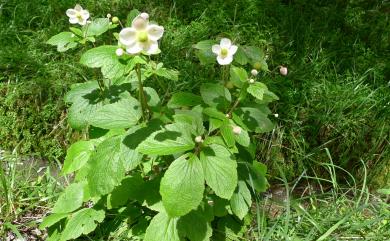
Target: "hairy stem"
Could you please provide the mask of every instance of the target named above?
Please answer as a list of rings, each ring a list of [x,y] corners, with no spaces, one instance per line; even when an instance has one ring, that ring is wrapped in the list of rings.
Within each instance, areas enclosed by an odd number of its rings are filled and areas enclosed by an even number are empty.
[[[139,101],[141,104],[143,119],[146,120],[148,119],[148,112],[150,112],[150,109],[147,103],[145,95],[143,88],[143,85],[141,75],[141,68],[140,64],[137,64],[135,69],[137,74],[138,81],[139,87]]]

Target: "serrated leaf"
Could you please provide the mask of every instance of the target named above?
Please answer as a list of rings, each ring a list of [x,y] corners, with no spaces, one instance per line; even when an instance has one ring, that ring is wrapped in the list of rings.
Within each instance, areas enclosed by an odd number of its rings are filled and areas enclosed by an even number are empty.
[[[268,184],[266,177],[267,167],[263,164],[256,161],[252,162],[254,163],[243,162],[239,162],[238,168],[240,179],[245,180],[248,185],[254,190],[260,193],[260,192],[264,192],[267,190]]]
[[[212,230],[211,223],[207,221],[207,220],[203,213],[197,210],[194,210],[179,219],[177,224],[177,228],[179,231],[179,236],[182,237],[187,237],[189,240],[194,241],[208,241],[212,235]]]
[[[122,180],[121,184],[119,186],[115,187],[113,191],[108,195],[107,200],[107,206],[109,209],[123,206],[127,203],[129,199],[135,199],[139,195],[137,194],[146,190],[141,189],[143,188],[144,182],[141,176],[139,175],[135,175],[133,176],[129,176]]]
[[[77,46],[77,43],[75,42],[77,39],[72,32],[62,32],[52,37],[45,43],[55,46],[57,46],[57,51],[62,52],[64,52],[68,50]]]
[[[245,52],[241,46],[238,46],[237,52],[235,53],[234,57],[234,61],[239,64],[242,65],[246,65],[248,63],[248,59]]]
[[[239,134],[235,134],[234,137],[236,142],[245,147],[249,146],[250,144],[250,139],[249,135],[247,131],[243,129],[242,128]]]
[[[82,206],[83,200],[83,194],[84,196],[83,187],[84,185],[81,183],[74,183],[70,185],[69,185],[59,197],[53,208],[52,212],[55,213],[68,213],[73,211],[77,209]]]
[[[97,223],[101,223],[104,220],[105,214],[103,210],[98,210],[86,208],[74,213],[67,223],[64,230],[61,235],[61,240],[59,241],[64,241],[77,238],[83,234],[87,234],[93,231],[97,227]]]
[[[91,196],[94,197],[98,197],[109,193],[113,190],[115,186],[119,185],[125,175],[126,169],[126,164],[125,164],[120,151],[122,138],[121,136],[115,136],[107,139],[100,144],[96,147],[96,151],[91,155],[89,163],[89,171],[87,175],[88,184]]]
[[[274,128],[274,125],[263,111],[258,108],[246,107],[241,107],[243,108],[238,108],[235,112],[241,119],[242,121],[248,129],[257,133],[262,133],[270,131]]]
[[[230,199],[237,185],[237,165],[236,161],[232,159],[230,152],[224,147],[216,144],[213,144],[208,147],[203,149],[204,150],[200,153],[200,157],[202,164],[203,168],[207,185],[211,187],[216,194],[221,197],[226,199]]]
[[[202,110],[203,110],[201,106],[197,106],[190,110],[176,110],[175,114],[173,117],[175,121],[176,122],[180,123],[185,123],[191,125],[191,133],[195,136],[200,136],[204,134],[205,130],[204,126],[203,125],[203,119]]]
[[[162,212],[154,216],[151,222],[146,231],[145,237],[144,241],[180,241],[179,232],[178,234],[177,226],[178,218],[173,218],[169,217],[166,213]]]
[[[228,147],[233,147],[235,144],[235,133],[234,135],[232,127],[228,121],[225,121],[221,127],[220,128],[221,134],[225,142]]]
[[[177,70],[170,69],[164,68],[159,68],[152,72],[158,76],[171,80],[176,81],[178,81],[179,73]]]
[[[230,200],[230,205],[233,212],[236,216],[242,220],[245,217],[249,210],[252,204],[251,195],[251,194],[245,182],[240,180],[238,183],[237,187]]]
[[[120,61],[118,57],[115,52],[118,46],[107,45],[103,45],[89,50],[81,56],[80,63],[81,63],[91,68],[101,68],[101,73],[102,71],[103,76],[109,79],[114,79],[122,77],[126,71],[126,65]]]
[[[189,107],[200,105],[202,102],[202,98],[199,96],[192,93],[184,92],[178,92],[173,95],[167,104],[169,108]]]
[[[210,133],[215,130],[220,128],[222,126],[223,122],[222,120],[214,118],[209,118],[209,133]]]
[[[223,86],[218,84],[206,83],[201,86],[200,90],[203,101],[207,104],[213,107],[217,107],[219,109],[225,109],[230,105],[231,99],[231,95],[228,89]]]
[[[223,113],[219,111],[215,108],[211,107],[206,107],[208,108],[204,108],[203,111],[204,114],[212,118],[218,119],[222,121],[226,121],[227,119],[226,115]]]
[[[246,70],[242,68],[233,66],[231,66],[230,71],[230,79],[236,87],[241,88],[243,87],[244,83],[248,82],[248,75]]]
[[[255,62],[259,62],[264,60],[264,56],[265,56],[263,51],[258,47],[254,46],[242,46],[243,50],[248,58],[251,62],[253,64]]]
[[[196,146],[191,138],[191,130],[190,126],[182,123],[176,123],[165,126],[165,130],[158,131],[154,133],[150,136],[138,146],[137,150],[143,154],[154,155],[168,155],[175,154],[187,151],[192,149]]]
[[[202,41],[201,41],[194,45],[193,48],[200,50],[210,50],[210,51],[212,50],[212,46],[217,43],[215,42],[217,41],[211,40],[204,40]]]
[[[160,103],[160,99],[158,94],[155,89],[148,87],[143,87],[144,92],[145,90],[147,102],[150,107],[157,107]]]
[[[54,213],[44,218],[41,224],[39,225],[39,229],[43,229],[47,227],[49,227],[55,224],[63,219],[69,215],[68,213]]]
[[[94,143],[90,141],[79,141],[75,143],[74,143],[68,148],[63,167],[61,171],[63,175],[79,170],[88,161],[91,154],[94,149]]]
[[[141,107],[138,101],[134,98],[129,96],[129,97],[120,100],[114,103],[108,104],[103,106],[96,111],[95,115],[92,116],[90,120],[90,124],[97,127],[105,129],[117,129],[128,128],[135,125],[141,117],[142,115]]]
[[[238,241],[243,240],[242,235],[242,231],[245,227],[240,223],[233,218],[233,216],[228,215],[224,217],[223,217],[218,220],[217,229],[216,233],[215,238],[216,241]]]
[[[200,160],[194,155],[182,156],[175,160],[169,167],[161,181],[160,191],[162,198],[163,204],[170,217],[175,217],[182,216],[197,208],[202,200],[204,189],[204,176],[202,166]]]
[[[264,93],[267,91],[267,86],[264,84],[260,82],[256,82],[254,83],[249,85],[248,89],[247,87],[247,92],[257,99],[259,100],[263,100]]]
[[[107,18],[96,18],[89,24],[84,27],[84,30],[86,34],[86,36],[98,36],[104,33],[109,30],[110,26],[110,20]]]

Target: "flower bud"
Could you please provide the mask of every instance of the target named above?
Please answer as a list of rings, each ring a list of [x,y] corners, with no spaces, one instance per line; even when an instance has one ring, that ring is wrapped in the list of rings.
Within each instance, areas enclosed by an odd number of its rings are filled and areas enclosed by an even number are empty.
[[[149,18],[149,14],[145,12],[141,13],[140,15],[143,19],[148,20]]]
[[[225,118],[229,118],[230,120],[231,116],[228,112],[225,116],[227,117]]]
[[[233,133],[237,135],[241,134],[242,129],[240,129],[242,128],[238,126],[234,126],[233,129]]]
[[[107,18],[111,18],[112,16],[109,12],[106,16]]]
[[[118,50],[117,48],[115,52],[118,57],[122,56],[124,54],[124,50],[122,48],[118,48]]]
[[[277,113],[273,115],[276,117],[277,119],[279,116]]]
[[[249,78],[249,83],[251,84],[255,83],[255,80],[251,78],[250,80]]]
[[[254,63],[253,67],[257,70],[260,70],[262,66],[260,62],[255,62],[257,63]]]
[[[252,69],[251,72],[251,73],[253,76],[257,76],[258,75],[258,71],[256,69]]]
[[[288,72],[288,71],[287,67],[281,66],[280,69],[280,74],[284,76],[286,76]]]
[[[112,18],[112,22],[114,23],[118,23],[119,22],[119,18],[115,16]]]
[[[195,138],[195,142],[198,143],[202,143],[203,141],[202,136],[198,136],[196,137]]]

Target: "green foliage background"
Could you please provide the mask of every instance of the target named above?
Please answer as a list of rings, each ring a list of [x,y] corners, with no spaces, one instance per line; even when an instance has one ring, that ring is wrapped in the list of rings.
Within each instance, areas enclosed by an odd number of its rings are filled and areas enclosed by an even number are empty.
[[[389,51],[390,29],[388,15],[390,7],[386,2],[357,0],[341,1],[299,0],[295,1],[257,0],[171,1],[117,1],[80,1],[90,12],[102,15],[109,12],[123,20],[131,9],[136,8],[149,12],[157,22],[167,28],[161,46],[163,53],[160,57],[165,65],[182,71],[178,83],[168,83],[168,90],[184,89],[198,91],[202,81],[210,80],[215,73],[213,67],[202,71],[192,64],[196,57],[191,46],[200,40],[214,38],[220,34],[231,36],[238,43],[263,46],[268,56],[269,69],[273,70],[282,64],[289,68],[289,74],[286,78],[276,74],[266,83],[281,99],[272,109],[280,116],[275,120],[280,126],[271,134],[259,136],[258,143],[263,149],[258,155],[259,159],[267,163],[273,172],[277,173],[276,165],[282,165],[289,179],[299,175],[304,168],[313,168],[330,159],[323,148],[328,148],[334,163],[359,173],[362,159],[369,168],[371,177],[376,177],[374,183],[383,185],[389,179],[384,170],[390,159],[389,140],[390,130]],[[64,13],[66,9],[75,5],[77,1],[31,0],[0,0],[0,21],[0,148],[11,150],[16,149],[19,153],[38,156],[49,160],[62,159],[67,146],[82,133],[72,133],[66,122],[66,110],[63,97],[71,84],[85,81],[86,70],[78,63],[79,53],[72,51],[73,56],[57,53],[55,49],[45,44],[48,39],[68,26],[68,19]]]

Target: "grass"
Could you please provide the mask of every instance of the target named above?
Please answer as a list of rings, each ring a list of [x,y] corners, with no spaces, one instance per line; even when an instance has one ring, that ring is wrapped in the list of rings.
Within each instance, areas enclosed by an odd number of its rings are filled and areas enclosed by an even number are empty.
[[[169,1],[97,1],[87,0],[80,3],[92,12],[103,16],[109,12],[124,19],[129,10],[135,7],[150,13],[166,30],[161,46],[163,52],[159,56],[166,66],[180,70],[180,82],[167,82],[169,92],[180,90],[198,91],[200,84],[214,76],[214,69],[192,64],[197,59],[191,46],[198,41],[227,35],[238,43],[262,46],[267,55],[269,67],[272,71],[282,64],[290,68],[287,78],[271,72],[263,81],[281,97],[271,109],[280,116],[274,119],[277,125],[273,132],[258,136],[258,160],[267,164],[272,182],[270,194],[275,189],[289,194],[286,202],[272,198],[259,197],[258,221],[249,231],[248,238],[260,240],[338,240],[346,239],[385,240],[389,238],[389,206],[370,189],[390,186],[390,108],[389,81],[390,22],[388,18],[389,3],[371,0],[367,1],[308,1],[268,0],[210,1],[202,0],[191,3],[183,0]],[[35,173],[40,167],[57,166],[64,158],[66,147],[83,134],[71,131],[66,122],[66,107],[62,99],[71,84],[84,81],[93,75],[78,64],[79,52],[73,51],[69,54],[60,54],[44,43],[51,36],[66,29],[68,25],[64,11],[77,1],[32,1],[0,0],[0,114],[0,148],[6,151],[1,153],[0,194],[0,236],[11,230],[33,230],[39,220],[19,220],[32,213],[39,218],[51,205],[63,183],[48,169]],[[298,195],[296,189],[307,190],[304,195]],[[275,206],[279,215],[271,213]],[[270,210],[262,209],[269,206]]]

